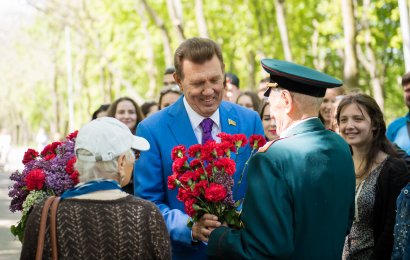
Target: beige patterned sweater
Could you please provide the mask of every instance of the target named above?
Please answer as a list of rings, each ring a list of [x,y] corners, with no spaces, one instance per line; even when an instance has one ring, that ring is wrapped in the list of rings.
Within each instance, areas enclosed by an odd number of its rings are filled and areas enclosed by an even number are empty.
[[[68,199],[60,202],[57,214],[58,253],[59,259],[158,259],[171,259],[171,250],[169,236],[161,213],[153,203],[131,196],[127,196],[119,199],[112,200]],[[27,223],[24,241],[20,259],[35,259],[39,224],[44,201],[36,206],[30,214]],[[43,252],[43,259],[51,259],[48,222],[46,232],[45,248]]]

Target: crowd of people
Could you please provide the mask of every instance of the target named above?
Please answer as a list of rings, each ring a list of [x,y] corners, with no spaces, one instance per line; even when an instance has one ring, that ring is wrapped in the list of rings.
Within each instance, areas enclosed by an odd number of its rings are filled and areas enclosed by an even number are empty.
[[[166,69],[161,90],[157,101],[149,101],[140,106],[129,97],[121,97],[109,104],[103,104],[92,114],[92,121],[79,130],[76,145],[77,168],[81,182],[78,187],[64,193],[58,211],[59,226],[57,226],[59,241],[73,241],[58,244],[59,257],[67,258],[75,252],[99,254],[98,259],[136,258],[147,259],[388,259],[410,259],[409,173],[410,121],[409,114],[392,122],[387,129],[381,109],[371,96],[357,92],[347,94],[341,81],[331,76],[297,64],[273,59],[263,59],[260,63],[269,76],[260,81],[257,92],[241,89],[238,75],[226,73],[221,47],[210,39],[192,38],[181,43],[174,55],[174,67]],[[167,181],[172,172],[171,150],[178,145],[190,146],[212,140],[219,142],[221,131],[230,134],[263,135],[268,142],[250,161],[248,173],[234,199],[244,199],[241,215],[244,225],[242,229],[233,229],[213,215],[205,214],[190,229],[187,225],[189,218],[182,203],[177,198],[177,191],[168,189]],[[37,237],[41,208],[37,207],[29,217],[25,237]],[[252,150],[248,148],[235,156],[236,172],[241,173]],[[36,240],[30,240],[23,243],[22,259],[32,259],[36,252]],[[410,72],[402,76],[405,102],[410,111]],[[87,239],[92,233],[102,239],[96,244]],[[240,174],[234,174],[234,182],[238,183]],[[45,254],[50,252],[50,245],[46,244]],[[97,219],[102,224],[89,224]]]

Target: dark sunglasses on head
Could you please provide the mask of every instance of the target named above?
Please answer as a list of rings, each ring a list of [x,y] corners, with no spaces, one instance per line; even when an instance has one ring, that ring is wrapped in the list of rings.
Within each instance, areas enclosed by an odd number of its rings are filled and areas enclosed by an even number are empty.
[[[136,149],[130,149],[132,150],[134,154],[135,160],[138,160],[140,156],[140,151]]]

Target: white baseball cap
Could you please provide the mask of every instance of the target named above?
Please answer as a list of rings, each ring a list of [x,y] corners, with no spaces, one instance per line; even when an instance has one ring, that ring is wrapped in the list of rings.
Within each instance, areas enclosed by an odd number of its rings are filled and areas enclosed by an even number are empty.
[[[99,161],[109,161],[124,153],[130,149],[135,149],[141,151],[147,151],[150,147],[148,141],[144,138],[133,135],[128,127],[123,123],[112,117],[100,117],[84,125],[78,132],[75,145],[75,152],[77,159],[90,162]],[[77,154],[78,149],[84,149],[93,154],[91,155],[87,155]]]

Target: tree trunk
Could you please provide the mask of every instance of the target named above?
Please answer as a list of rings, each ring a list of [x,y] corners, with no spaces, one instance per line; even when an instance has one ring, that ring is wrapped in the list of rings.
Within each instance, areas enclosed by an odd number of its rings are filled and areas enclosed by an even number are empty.
[[[405,65],[405,73],[410,72],[410,26],[409,15],[409,11],[406,0],[398,0],[398,2],[400,13],[400,19],[401,29],[403,41],[403,49]]]
[[[168,11],[171,18],[173,24],[176,29],[176,34],[178,42],[179,43],[184,42],[185,38],[183,27],[183,23],[182,6],[180,0],[167,0]]]
[[[206,22],[203,11],[203,4],[202,0],[196,0],[195,3],[195,8],[196,18],[198,26],[198,30],[199,34],[200,37],[209,38],[209,36]]]
[[[161,31],[163,44],[164,52],[164,56],[166,67],[173,66],[173,58],[171,46],[171,41],[168,30],[167,29],[164,23],[164,22],[154,11],[147,3],[146,0],[141,0],[142,4],[149,16]],[[137,11],[139,14],[138,10]]]
[[[292,56],[291,49],[288,37],[286,21],[285,7],[284,4],[285,0],[275,0],[276,14],[277,23],[279,30],[283,48],[284,50],[285,59],[288,61],[292,61],[293,60]]]
[[[248,65],[249,63],[248,72],[249,78],[248,85],[245,87],[251,90],[255,91],[255,84],[256,86],[255,79],[256,71],[255,54],[253,51],[249,51],[248,54]]]
[[[147,67],[149,82],[149,88],[147,93],[147,97],[151,99],[153,99],[155,95],[156,80],[156,76],[158,72],[155,65],[155,56],[154,52],[153,45],[150,33],[148,29],[148,25],[147,20],[140,8],[136,8],[138,9],[136,10],[141,18],[142,26],[143,27],[145,36],[149,44],[146,51],[147,59],[148,62]]]
[[[371,86],[373,93],[374,98],[383,112],[384,108],[384,104],[383,89],[381,76],[378,70],[378,61],[376,60],[376,56],[373,51],[371,47],[371,33],[367,14],[370,9],[370,0],[363,0],[363,13],[362,17],[361,26],[365,32],[364,36],[365,46],[365,53],[363,53],[361,46],[357,44],[357,51],[358,57],[361,63],[368,72],[370,76],[371,80]]]
[[[342,8],[342,13],[343,19],[345,48],[344,49],[344,85],[347,89],[353,89],[359,87],[358,80],[358,66],[356,50],[356,39],[355,19],[353,9],[353,4],[352,0],[341,0]]]
[[[75,126],[74,117],[74,110],[73,89],[73,83],[72,62],[71,55],[72,57],[71,50],[71,44],[70,29],[67,25],[67,27],[65,27],[66,53],[66,61],[67,83],[67,98],[68,120],[68,126],[69,132],[75,131],[74,130]]]

